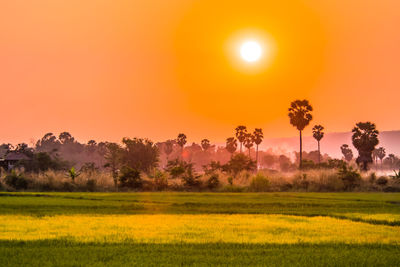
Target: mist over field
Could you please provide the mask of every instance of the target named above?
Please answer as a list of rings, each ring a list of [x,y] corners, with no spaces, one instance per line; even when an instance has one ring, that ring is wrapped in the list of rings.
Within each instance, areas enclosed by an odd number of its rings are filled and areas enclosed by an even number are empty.
[[[323,142],[323,147],[321,153],[329,155],[336,158],[341,158],[342,154],[340,148],[341,144],[350,144],[351,140],[352,132],[343,132],[333,133],[327,132],[324,137]],[[288,138],[266,138],[263,142],[262,149],[266,149],[271,148],[275,151],[283,151],[290,152],[298,150],[298,137],[290,137]],[[379,146],[385,147],[388,154],[400,154],[400,131],[381,131],[380,134]],[[306,136],[302,138],[305,151],[313,151],[317,149],[315,141],[312,136]]]

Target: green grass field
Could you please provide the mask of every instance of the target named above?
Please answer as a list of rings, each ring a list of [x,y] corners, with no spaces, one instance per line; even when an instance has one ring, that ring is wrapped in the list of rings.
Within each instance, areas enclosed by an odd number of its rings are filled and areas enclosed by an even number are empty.
[[[396,193],[180,193],[0,193],[0,266],[72,266],[169,265],[211,265],[322,266],[400,266],[400,194]]]

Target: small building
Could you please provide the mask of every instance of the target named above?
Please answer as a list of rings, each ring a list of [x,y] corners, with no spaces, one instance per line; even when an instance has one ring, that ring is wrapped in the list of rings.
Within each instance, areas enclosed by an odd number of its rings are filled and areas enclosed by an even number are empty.
[[[19,161],[24,160],[31,160],[28,156],[22,153],[14,152],[8,152],[4,157],[0,159],[0,167],[4,168],[6,170],[12,170]]]

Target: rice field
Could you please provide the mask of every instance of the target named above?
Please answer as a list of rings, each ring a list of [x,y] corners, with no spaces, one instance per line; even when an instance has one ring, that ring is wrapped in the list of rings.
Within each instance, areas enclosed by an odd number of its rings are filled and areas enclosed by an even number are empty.
[[[186,265],[207,266],[211,265],[294,266],[334,266],[353,265],[376,266],[400,266],[400,194],[366,193],[268,193],[261,194],[243,193],[44,193],[0,193],[0,266],[95,266],[148,265],[167,266]]]

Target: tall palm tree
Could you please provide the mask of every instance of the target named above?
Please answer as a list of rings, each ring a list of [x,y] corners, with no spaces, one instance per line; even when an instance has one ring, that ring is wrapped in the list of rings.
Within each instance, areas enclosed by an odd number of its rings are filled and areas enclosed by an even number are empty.
[[[320,125],[315,125],[312,130],[313,132],[313,137],[317,140],[318,144],[318,162],[320,165],[321,161],[320,144],[320,142],[324,136],[324,127]]]
[[[183,150],[184,146],[187,142],[187,138],[185,134],[181,133],[180,133],[177,138],[176,141],[181,148],[181,158],[183,154]]]
[[[240,151],[242,154],[242,145],[245,139],[245,135],[247,134],[247,127],[242,125],[239,126],[235,129],[236,133],[236,137],[240,144]]]
[[[231,138],[227,138],[226,143],[226,149],[230,154],[231,152],[231,157],[232,157],[234,152],[236,152],[237,148],[237,140],[233,137],[229,137]]]
[[[252,134],[250,133],[246,133],[245,136],[244,142],[244,146],[248,149],[249,157],[250,158],[251,158],[250,151],[251,147],[253,147],[254,142],[254,138]]]
[[[291,105],[289,109],[288,108],[289,113],[288,115],[290,119],[290,123],[295,127],[296,127],[299,132],[300,140],[300,166],[299,164],[300,170],[302,167],[302,132],[307,125],[309,125],[309,124],[312,119],[311,111],[313,110],[312,106],[310,105],[308,100],[296,100],[291,103]]]
[[[261,128],[256,128],[253,133],[254,141],[254,142],[256,145],[256,165],[258,169],[258,148],[261,143],[263,139],[263,132]]]
[[[362,170],[367,172],[368,168],[368,163],[372,163],[372,153],[375,148],[379,142],[378,136],[380,132],[376,128],[376,124],[369,122],[358,122],[351,132],[353,132],[352,139],[353,146],[358,150],[359,155],[356,160],[357,164],[362,164]]]
[[[203,139],[201,142],[201,146],[204,151],[207,151],[209,149],[211,145],[210,146],[210,141],[207,139]]]

